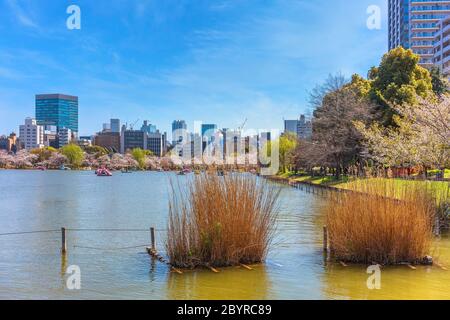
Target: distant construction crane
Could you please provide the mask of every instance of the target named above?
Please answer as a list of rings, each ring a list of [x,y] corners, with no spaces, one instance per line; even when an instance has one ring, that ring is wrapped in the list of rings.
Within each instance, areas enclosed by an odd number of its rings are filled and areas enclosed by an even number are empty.
[[[129,129],[133,131],[134,130],[134,126],[137,124],[140,119],[137,119],[132,125],[131,123],[129,127],[131,128]]]
[[[246,118],[242,125],[238,128],[238,130],[239,132],[243,130],[245,127],[248,121],[248,118]]]

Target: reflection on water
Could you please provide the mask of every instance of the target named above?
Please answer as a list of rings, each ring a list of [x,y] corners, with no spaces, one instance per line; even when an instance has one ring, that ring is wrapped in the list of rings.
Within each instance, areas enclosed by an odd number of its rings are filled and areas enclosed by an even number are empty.
[[[183,274],[169,273],[167,281],[167,299],[199,299],[203,300],[208,299],[214,300],[233,299],[256,300],[270,299],[269,291],[271,286],[264,266],[253,266],[254,270],[248,270],[241,268],[230,268],[224,269],[219,273],[215,273],[206,270],[187,272]],[[218,282],[223,285],[217,286]]]
[[[328,266],[325,273],[323,273],[324,293],[325,298],[336,299],[411,299],[415,300],[424,299],[450,299],[450,272],[442,269],[436,266],[417,266],[415,271],[407,266],[385,267],[381,269],[381,290],[368,290],[366,283],[369,274],[363,273],[365,266],[354,266],[344,267],[340,265],[333,264]],[[439,263],[448,266],[450,262],[450,242],[447,236],[439,240],[434,243],[435,253],[434,257],[438,259]]]
[[[450,272],[436,267],[419,267],[415,271],[405,266],[382,268],[381,290],[369,290],[366,285],[367,277],[366,266],[343,266],[324,263],[322,248],[322,227],[325,220],[320,214],[324,198],[282,185],[278,233],[266,264],[250,271],[242,268],[227,268],[216,274],[208,270],[190,271],[181,275],[169,272],[167,266],[153,260],[144,252],[151,239],[148,230],[152,225],[163,230],[167,222],[168,178],[187,179],[163,173],[150,173],[116,174],[110,178],[99,178],[90,172],[76,172],[0,171],[0,193],[3,199],[0,214],[0,233],[37,230],[58,230],[62,227],[77,229],[107,228],[142,229],[134,232],[97,232],[67,231],[68,253],[65,257],[60,255],[61,237],[59,232],[0,237],[0,299],[229,299],[450,299]],[[437,241],[431,255],[450,268],[450,239],[445,237]],[[70,291],[65,286],[66,278],[65,271],[69,265],[78,265],[81,269],[81,291]],[[165,234],[161,230],[157,234],[157,248],[163,252]]]

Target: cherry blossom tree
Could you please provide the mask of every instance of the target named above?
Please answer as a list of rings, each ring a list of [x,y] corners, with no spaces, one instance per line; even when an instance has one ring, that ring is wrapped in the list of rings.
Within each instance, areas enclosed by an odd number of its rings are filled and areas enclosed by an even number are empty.
[[[30,154],[27,150],[20,150],[13,158],[13,166],[16,168],[20,169],[24,169],[33,167],[33,164],[36,163],[39,158],[40,157],[34,154]]]
[[[98,165],[100,167],[109,167],[111,163],[111,160],[109,156],[107,155],[103,155],[105,156],[102,156],[97,159]]]
[[[14,161],[13,156],[7,153],[6,151],[2,150],[0,152],[0,168],[8,168],[13,165]]]
[[[85,167],[95,168],[99,167],[99,165],[97,159],[97,155],[95,154],[89,153],[85,153],[84,160],[82,166]]]
[[[392,107],[397,111],[399,115],[394,117],[395,127],[384,127],[378,123],[374,123],[367,128],[362,122],[355,122],[357,129],[361,132],[364,137],[366,145],[373,159],[387,166],[411,166],[420,165],[426,168],[435,168],[444,169],[450,166],[450,96],[444,95],[437,101],[420,99],[418,104],[414,106],[398,106]]]
[[[55,169],[59,168],[63,165],[67,163],[68,163],[68,161],[67,157],[59,153],[53,153],[50,157],[45,163],[48,168]]]
[[[163,157],[158,159],[159,161],[159,167],[163,169],[164,170],[170,170],[174,168],[174,164],[171,158],[167,157]]]

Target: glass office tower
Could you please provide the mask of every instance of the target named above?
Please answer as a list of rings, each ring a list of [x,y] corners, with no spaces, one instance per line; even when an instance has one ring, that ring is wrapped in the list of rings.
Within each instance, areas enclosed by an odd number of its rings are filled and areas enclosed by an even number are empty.
[[[43,94],[39,95],[36,95],[36,100],[35,104],[36,110],[36,119],[39,125],[46,126],[56,126],[58,131],[63,128],[71,130],[74,134],[78,133],[78,97],[61,94]]]

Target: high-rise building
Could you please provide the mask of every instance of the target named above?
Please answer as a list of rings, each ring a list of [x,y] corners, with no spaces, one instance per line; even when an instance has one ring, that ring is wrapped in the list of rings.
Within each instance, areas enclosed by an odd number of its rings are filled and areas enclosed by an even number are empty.
[[[35,104],[36,110],[36,119],[38,125],[48,126],[49,125],[56,126],[58,131],[63,128],[70,129],[73,135],[77,135],[78,131],[78,98],[79,97],[61,94],[41,94],[36,96],[36,100]]]
[[[305,140],[310,139],[312,136],[312,122],[306,119],[305,115],[301,115],[300,120],[298,124],[297,130],[297,134],[298,138]]]
[[[50,125],[44,127],[44,146],[47,147],[52,147],[57,149],[60,147],[59,144],[59,139],[57,130],[56,126],[50,126]]]
[[[184,150],[185,150],[184,146],[187,142],[188,144],[188,139],[187,126],[185,121],[183,120],[175,120],[172,124],[172,144],[174,147],[174,151],[178,156],[183,157]]]
[[[160,133],[157,129],[156,132],[148,133],[146,131],[138,130],[128,130],[126,126],[122,126],[122,130],[120,136],[120,152],[123,154],[133,149],[138,148],[143,150],[147,150],[151,151],[154,155],[160,157],[164,155],[167,151],[167,133]],[[109,133],[112,135],[113,133]],[[102,135],[98,135],[98,137]]]
[[[217,129],[217,125],[215,124],[202,124],[201,128],[201,132],[203,137],[206,136],[210,136],[214,134]]]
[[[214,142],[214,138],[217,131],[217,125],[215,124],[202,124],[201,128],[201,132],[203,144],[203,151],[205,150],[210,143]]]
[[[111,131],[111,124],[109,123],[104,123],[103,126],[103,132],[109,131],[110,133]]]
[[[96,134],[93,140],[93,144],[105,148],[114,153],[121,152],[121,135],[120,133],[112,132],[107,132],[103,131]]]
[[[182,139],[183,137],[183,135],[180,137],[180,134],[178,133],[182,133],[187,131],[187,125],[185,121],[183,120],[174,120],[172,124],[172,140],[174,144],[180,140],[181,137]]]
[[[5,151],[10,152],[9,147],[9,140],[7,136],[3,135],[4,136],[0,136],[0,150],[7,150]]]
[[[120,119],[110,119],[110,128],[111,132],[116,133],[120,133]]]
[[[155,125],[153,125],[147,120],[145,120],[142,125],[141,130],[142,131],[146,132],[147,134],[156,133],[157,130]]]
[[[8,152],[12,152],[14,153],[17,151],[18,147],[18,141],[17,137],[15,133],[12,133],[8,136],[1,136],[0,139],[0,150],[4,150]]]
[[[92,141],[93,145],[102,147],[110,151],[115,153],[122,152],[121,147],[121,136],[120,126],[120,119],[110,119],[110,123],[106,124],[103,124],[103,131],[99,132],[94,136]]]
[[[284,133],[286,134],[290,133],[291,134],[297,135],[297,130],[299,121],[297,120],[285,120],[284,123]]]
[[[308,120],[307,120],[305,115],[301,115],[299,120],[285,120],[285,125],[284,134],[292,134],[301,139],[310,139],[312,135],[312,122]]]
[[[44,148],[44,130],[43,126],[37,124],[37,120],[30,118],[25,118],[25,125],[20,125],[20,129],[19,138],[25,149],[28,150],[39,148]]]
[[[388,17],[389,27],[388,25],[389,33],[389,50],[401,46],[405,48],[410,48],[409,39],[409,1],[411,0],[388,0]]]
[[[72,132],[70,129],[66,128],[60,128],[58,132],[58,138],[59,146],[60,148],[65,146],[71,143],[73,139]]]
[[[121,147],[121,153],[124,154],[128,151],[130,151],[133,149],[138,148],[143,150],[147,150],[147,142],[148,135],[146,132],[139,130],[129,130],[124,126],[122,127],[120,147]]]
[[[439,31],[436,33],[434,45],[434,56],[433,63],[440,69],[444,77],[450,78],[450,15],[439,22]]]
[[[202,158],[202,139],[199,133],[192,133],[188,135],[188,143],[184,145],[183,150],[183,156],[186,160],[190,156],[192,160],[199,162],[201,162]]]
[[[148,134],[147,141],[147,150],[151,151],[155,156],[159,157],[163,156],[166,150],[166,143],[167,139],[165,133],[163,134],[158,131],[157,132]]]
[[[434,54],[434,43],[436,34],[439,30],[439,21],[450,14],[450,2],[446,0],[389,0],[388,8],[389,12],[389,48],[390,50],[396,47],[401,46],[407,49],[410,49],[421,57],[420,64],[426,67],[432,66]]]

